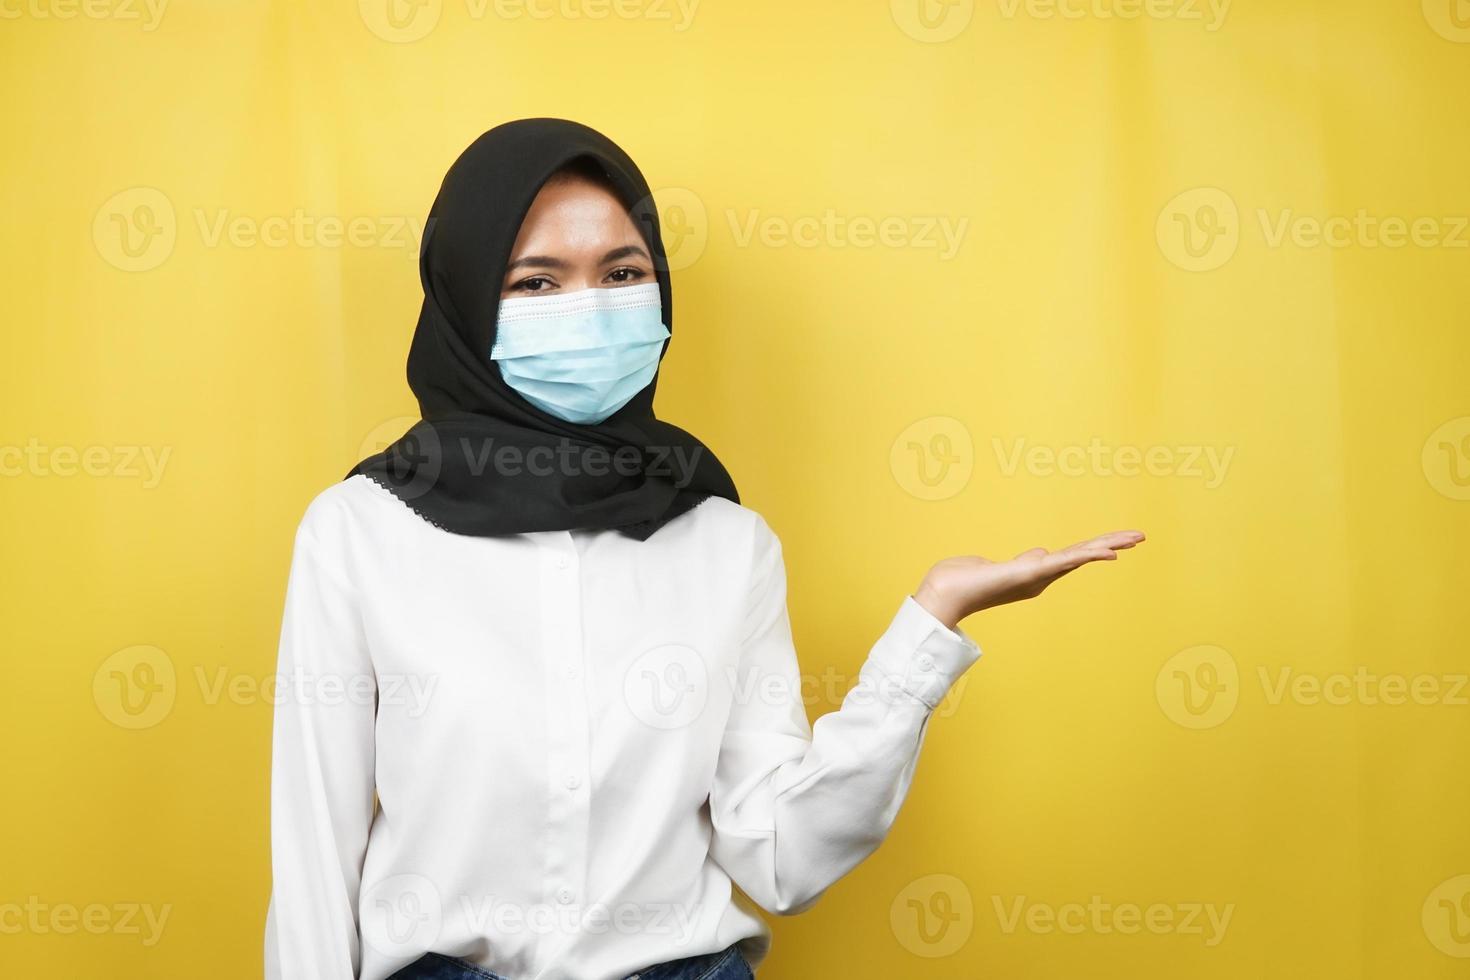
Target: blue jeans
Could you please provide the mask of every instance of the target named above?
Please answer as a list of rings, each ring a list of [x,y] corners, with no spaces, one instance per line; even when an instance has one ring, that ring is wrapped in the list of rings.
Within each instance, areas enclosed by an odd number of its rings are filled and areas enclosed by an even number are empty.
[[[645,968],[631,975],[627,980],[754,980],[754,973],[734,944],[723,950],[666,962]],[[436,953],[430,953],[395,973],[389,980],[508,980],[503,977],[480,968],[466,961]]]

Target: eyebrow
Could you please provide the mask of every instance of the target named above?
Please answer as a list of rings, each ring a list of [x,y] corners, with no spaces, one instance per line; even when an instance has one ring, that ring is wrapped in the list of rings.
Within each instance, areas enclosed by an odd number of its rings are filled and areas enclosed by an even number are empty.
[[[522,257],[511,262],[506,269],[507,274],[519,268],[533,266],[557,269],[566,269],[569,264],[565,261],[554,256],[532,255]],[[650,257],[645,249],[636,245],[628,245],[611,250],[603,256],[599,264],[606,264],[633,256],[640,256],[651,261]]]

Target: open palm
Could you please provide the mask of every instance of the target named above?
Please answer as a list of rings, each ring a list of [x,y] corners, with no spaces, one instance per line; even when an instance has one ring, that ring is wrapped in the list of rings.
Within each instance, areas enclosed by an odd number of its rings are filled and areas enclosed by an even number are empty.
[[[959,556],[940,561],[930,570],[913,597],[931,613],[951,628],[965,617],[983,609],[1037,596],[1058,579],[1085,564],[1116,559],[1119,551],[1131,548],[1146,539],[1141,531],[1126,530],[1107,533],[1054,552],[1039,547],[1028,550],[1007,561],[994,561],[978,556]]]

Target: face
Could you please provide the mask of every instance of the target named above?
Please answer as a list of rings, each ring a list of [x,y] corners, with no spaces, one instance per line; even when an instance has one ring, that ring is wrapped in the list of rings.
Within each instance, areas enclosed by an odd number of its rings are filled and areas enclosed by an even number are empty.
[[[591,288],[612,288],[656,281],[652,261],[639,231],[624,207],[611,192],[582,178],[555,178],[542,187],[521,225],[502,285],[501,298],[551,295]]]

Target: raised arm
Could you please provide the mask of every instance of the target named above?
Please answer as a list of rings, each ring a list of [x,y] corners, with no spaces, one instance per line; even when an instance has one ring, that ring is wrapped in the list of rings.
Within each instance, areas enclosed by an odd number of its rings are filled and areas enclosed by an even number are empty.
[[[726,726],[710,800],[713,856],[755,902],[774,915],[804,911],[830,886],[877,848],[889,830],[908,791],[929,718],[949,687],[981,654],[969,638],[947,628],[912,598],[905,599],[889,627],[875,644],[840,707],[809,724],[802,701],[802,689],[786,604],[786,578],[779,542],[763,521],[759,523],[735,705]]]
[[[1056,579],[1090,561],[1107,559],[1143,539],[1137,532],[1117,532],[1053,554],[1035,548],[1006,563],[974,557],[950,559],[935,566],[914,595],[904,599],[891,623],[875,644],[839,708],[808,724],[786,603],[786,579],[779,541],[762,520],[758,524],[740,667],[734,688],[736,700],[725,730],[710,799],[713,857],[755,902],[772,914],[794,914],[811,907],[824,891],[876,849],[888,833],[907,794],[932,713],[955,682],[980,655],[979,647],[956,627],[960,619],[982,608],[1037,595]]]

